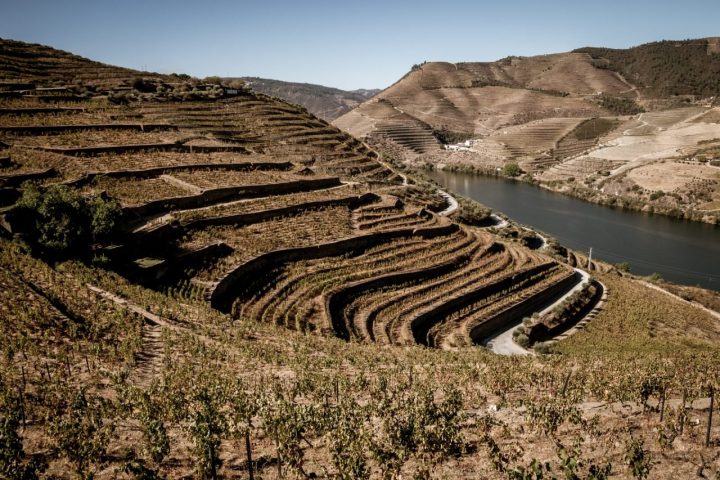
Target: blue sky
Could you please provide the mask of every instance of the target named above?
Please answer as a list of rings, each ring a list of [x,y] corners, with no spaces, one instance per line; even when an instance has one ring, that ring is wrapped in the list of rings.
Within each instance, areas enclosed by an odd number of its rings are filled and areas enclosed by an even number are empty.
[[[465,61],[490,61],[510,55],[531,55],[564,51],[587,45],[621,48],[661,39],[681,39],[720,35],[720,0],[651,1],[643,0],[566,1],[482,1],[444,0],[424,1],[263,0],[218,1],[112,0],[1,0],[0,5],[0,37],[45,44],[111,64],[166,73],[175,72],[200,76],[255,76],[314,83],[348,89],[387,87],[403,75],[412,65],[426,60]]]

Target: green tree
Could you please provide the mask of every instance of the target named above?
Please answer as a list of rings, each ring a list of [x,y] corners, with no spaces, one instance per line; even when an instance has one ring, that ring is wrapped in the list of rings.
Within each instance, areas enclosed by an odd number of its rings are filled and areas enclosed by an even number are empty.
[[[57,252],[68,250],[74,248],[87,232],[85,228],[85,222],[83,217],[84,203],[81,197],[75,190],[63,185],[53,185],[43,190],[36,185],[30,184],[25,187],[22,196],[17,204],[19,208],[29,213],[28,217],[30,233],[34,233],[37,243],[46,249]]]
[[[106,238],[117,230],[122,213],[121,207],[117,201],[100,195],[89,198],[88,202],[90,222],[90,230],[95,240]]]
[[[44,189],[32,183],[23,186],[23,194],[17,203],[13,212],[13,223],[19,225],[19,230],[25,233],[29,241],[43,252],[55,255],[66,255],[87,246],[92,242],[106,239],[118,229],[122,212],[118,202],[103,195],[84,197],[75,190],[65,185],[52,185]]]
[[[521,175],[522,171],[517,163],[507,163],[504,167],[503,172],[505,176],[512,177],[517,177]]]

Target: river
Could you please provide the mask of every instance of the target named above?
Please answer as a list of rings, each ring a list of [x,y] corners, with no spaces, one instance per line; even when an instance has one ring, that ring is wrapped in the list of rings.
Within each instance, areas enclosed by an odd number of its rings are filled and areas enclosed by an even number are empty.
[[[429,173],[431,177],[450,191],[475,200],[498,212],[502,212],[515,221],[547,233],[564,245],[587,253],[592,246],[593,257],[611,263],[628,262],[632,273],[643,275],[658,273],[665,279],[687,285],[697,285],[720,292],[720,227],[706,224],[679,220],[659,215],[653,215],[596,205],[543,189],[526,183],[470,174],[437,171]]]

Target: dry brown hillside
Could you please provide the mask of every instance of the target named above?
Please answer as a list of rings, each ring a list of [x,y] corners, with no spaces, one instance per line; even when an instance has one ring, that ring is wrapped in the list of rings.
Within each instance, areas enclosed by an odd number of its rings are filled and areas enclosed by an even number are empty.
[[[57,85],[82,87],[86,83],[98,87],[107,88],[130,84],[136,76],[143,76],[158,79],[161,75],[137,71],[96,62],[67,52],[40,45],[0,38],[0,61],[3,83],[17,82],[19,88],[36,84],[46,87]]]
[[[13,479],[290,478],[523,478],[559,472],[568,478],[628,478],[639,468],[661,479],[718,476],[719,422],[710,423],[710,398],[720,388],[717,314],[594,262],[588,267],[597,278],[573,267],[588,262],[506,221],[499,231],[483,207],[449,195],[397,171],[367,145],[296,106],[246,89],[143,74],[118,68],[110,83],[101,73],[108,67],[34,45],[2,42],[4,56],[56,59],[47,68],[0,68],[0,477]],[[525,332],[507,345],[526,356],[500,357],[480,344],[542,309],[544,314],[524,323]],[[403,132],[399,123],[384,126],[410,145],[430,147],[427,124],[380,102],[413,128]],[[532,124],[537,140],[547,143],[547,131],[574,131],[572,124]],[[520,347],[535,342],[536,353]]]
[[[523,178],[562,192],[596,202],[716,223],[719,216],[720,187],[717,176],[717,145],[720,134],[714,101],[720,90],[720,58],[717,53],[717,38],[673,42],[663,41],[626,49],[583,48],[572,52],[531,57],[508,57],[495,62],[459,63],[433,62],[415,66],[398,82],[333,122],[341,129],[380,145],[388,142],[398,158],[416,165],[469,169],[482,172],[502,171],[507,164],[516,164]],[[670,170],[677,172],[673,182],[665,181]]]
[[[380,101],[387,101],[395,108],[427,124],[434,129],[480,135],[503,125],[512,125],[550,117],[586,117],[608,113],[591,98],[599,92],[621,96],[632,89],[616,72],[595,68],[589,54],[568,53],[527,58],[513,57],[490,63],[466,63],[454,64],[439,62],[428,63],[414,67],[405,77],[369,101],[334,122],[337,126],[360,136],[366,132],[368,122],[375,124],[387,120],[394,112],[386,109],[379,111],[374,104]]]

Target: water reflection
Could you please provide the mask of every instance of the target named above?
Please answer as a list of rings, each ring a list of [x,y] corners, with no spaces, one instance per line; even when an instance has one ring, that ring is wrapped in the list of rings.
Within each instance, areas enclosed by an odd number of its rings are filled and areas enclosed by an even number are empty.
[[[595,205],[525,184],[496,178],[449,172],[432,172],[431,176],[451,191],[474,199],[520,223],[530,225],[555,237],[562,243],[574,249],[586,251],[593,246],[593,256],[611,263],[628,262],[635,274],[647,275],[656,272],[668,280],[691,285],[698,285],[720,291],[720,227],[699,223],[682,221],[658,215],[651,215]]]

